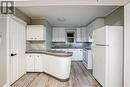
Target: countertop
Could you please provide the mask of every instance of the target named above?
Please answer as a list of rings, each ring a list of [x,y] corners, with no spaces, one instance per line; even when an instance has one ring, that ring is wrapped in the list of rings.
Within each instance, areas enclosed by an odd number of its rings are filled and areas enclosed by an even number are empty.
[[[91,50],[91,47],[52,47],[52,49],[84,49]]]
[[[61,57],[70,57],[74,54],[71,52],[66,52],[62,51],[48,50],[29,50],[25,52],[28,53],[38,53],[43,54],[56,56]]]

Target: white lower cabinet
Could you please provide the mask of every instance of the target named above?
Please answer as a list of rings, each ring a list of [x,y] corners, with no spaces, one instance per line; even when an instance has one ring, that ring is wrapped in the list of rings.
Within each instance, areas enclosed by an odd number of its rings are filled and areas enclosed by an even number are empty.
[[[61,56],[48,55],[44,54],[31,53],[27,53],[29,54],[26,54],[26,65],[27,69],[26,72],[44,72],[49,74],[57,78],[65,80],[69,78],[70,74],[71,60],[71,58],[69,57],[62,57],[61,59]],[[58,69],[60,70],[57,70]]]
[[[83,50],[81,49],[72,49],[73,54],[72,59],[74,61],[82,61],[83,59]]]
[[[36,54],[34,58],[34,71],[37,72],[43,72],[43,59],[41,54]]]
[[[83,49],[51,49],[54,50],[59,51],[72,52],[74,54],[71,56],[71,60],[74,61],[82,61],[83,59]]]
[[[41,54],[26,54],[26,71],[29,72],[43,72],[43,60],[42,62],[43,59]]]
[[[31,54],[26,54],[26,71],[29,72],[33,72],[34,70],[34,56]]]

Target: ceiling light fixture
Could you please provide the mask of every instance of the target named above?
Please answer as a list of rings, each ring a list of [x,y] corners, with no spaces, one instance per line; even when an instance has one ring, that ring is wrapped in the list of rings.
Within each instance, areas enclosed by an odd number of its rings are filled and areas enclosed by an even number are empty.
[[[62,18],[57,18],[57,20],[61,22],[65,22],[66,20],[64,17]]]

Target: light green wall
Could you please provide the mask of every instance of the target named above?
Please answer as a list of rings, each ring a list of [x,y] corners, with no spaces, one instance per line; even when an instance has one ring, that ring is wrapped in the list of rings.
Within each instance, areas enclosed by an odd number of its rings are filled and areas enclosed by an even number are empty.
[[[30,22],[31,18],[29,17],[18,9],[16,7],[15,12],[15,16],[21,19],[27,23],[28,25]]]
[[[15,14],[14,15],[19,18],[26,22],[28,25],[30,22],[31,18],[29,17],[18,9],[16,7],[15,10]],[[1,7],[0,10],[1,11]],[[1,12],[0,13],[1,15]]]
[[[118,26],[124,26],[124,7],[122,7],[124,6],[120,7],[114,11],[110,14],[105,17],[105,25]]]
[[[47,20],[43,19],[31,19],[30,24],[33,25],[44,25],[42,24],[47,25],[49,24]]]

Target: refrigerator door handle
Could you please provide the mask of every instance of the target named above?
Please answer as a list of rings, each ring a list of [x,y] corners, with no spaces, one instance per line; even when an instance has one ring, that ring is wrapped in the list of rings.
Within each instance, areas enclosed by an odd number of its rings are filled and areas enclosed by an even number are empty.
[[[109,46],[109,45],[97,44],[94,45],[99,46]]]

